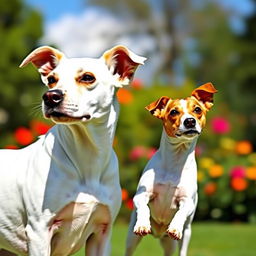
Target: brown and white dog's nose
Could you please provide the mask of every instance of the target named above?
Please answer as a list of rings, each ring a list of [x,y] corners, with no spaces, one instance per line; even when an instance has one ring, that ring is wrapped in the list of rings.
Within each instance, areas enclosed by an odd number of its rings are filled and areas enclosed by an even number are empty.
[[[64,97],[64,96],[61,90],[55,89],[57,90],[50,90],[45,93],[42,97],[45,104],[46,105],[49,107],[55,107],[57,106],[63,101]]]
[[[196,124],[196,120],[193,118],[186,118],[184,121],[184,126],[188,129],[195,128]]]

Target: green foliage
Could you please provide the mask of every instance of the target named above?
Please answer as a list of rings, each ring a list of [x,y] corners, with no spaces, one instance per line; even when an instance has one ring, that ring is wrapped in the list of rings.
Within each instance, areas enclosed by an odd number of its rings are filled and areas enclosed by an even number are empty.
[[[0,3],[0,46],[1,50],[0,67],[0,96],[1,100],[0,117],[0,124],[1,134],[6,134],[19,125],[24,125],[28,123],[31,117],[33,110],[33,104],[39,104],[42,91],[40,88],[40,83],[36,71],[31,66],[21,71],[18,67],[22,60],[32,49],[36,47],[39,39],[42,35],[42,22],[41,15],[23,4],[22,0],[2,0]]]

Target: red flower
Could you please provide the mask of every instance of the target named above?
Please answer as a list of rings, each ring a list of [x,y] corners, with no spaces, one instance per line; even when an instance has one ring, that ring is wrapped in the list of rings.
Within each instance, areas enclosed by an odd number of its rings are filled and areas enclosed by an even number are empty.
[[[14,136],[18,144],[25,146],[26,145],[31,144],[29,143],[33,142],[34,137],[33,136],[32,132],[27,128],[23,127],[20,127],[16,129],[14,133]]]
[[[32,120],[30,124],[30,126],[33,132],[37,135],[41,135],[46,134],[51,127],[50,125],[45,123],[41,121],[36,120]]]
[[[216,117],[212,119],[211,123],[211,127],[214,133],[219,134],[225,134],[229,132],[230,130],[230,124],[227,119],[226,119],[222,117]]]
[[[125,202],[126,209],[127,207],[129,210],[133,210],[134,208],[133,200],[130,198]]]
[[[10,144],[7,145],[3,148],[8,149],[18,149],[18,146]]]
[[[246,180],[242,178],[234,178],[232,179],[231,180],[231,187],[236,191],[244,191],[248,186],[248,184]]]
[[[216,191],[217,189],[217,184],[214,182],[211,182],[207,183],[204,187],[204,193],[209,196],[213,195]]]
[[[133,80],[131,84],[132,88],[137,89],[135,90],[139,90],[143,88],[143,84],[141,80],[137,78]]]

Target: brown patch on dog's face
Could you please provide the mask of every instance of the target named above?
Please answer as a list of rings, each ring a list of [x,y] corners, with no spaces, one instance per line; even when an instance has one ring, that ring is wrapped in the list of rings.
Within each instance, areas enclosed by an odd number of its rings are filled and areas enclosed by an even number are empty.
[[[181,121],[181,117],[184,113],[184,112],[180,103],[180,100],[169,100],[169,101],[163,111],[163,115],[162,119],[165,130],[169,137],[176,137],[175,135],[177,131],[180,126]]]

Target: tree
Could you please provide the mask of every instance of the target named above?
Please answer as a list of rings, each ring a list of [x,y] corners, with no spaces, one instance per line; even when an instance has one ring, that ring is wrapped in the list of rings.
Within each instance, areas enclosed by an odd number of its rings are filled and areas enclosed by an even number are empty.
[[[37,12],[24,5],[22,0],[2,0],[0,3],[0,46],[1,50],[0,67],[0,97],[1,101],[0,106],[0,127],[2,135],[11,130],[19,125],[27,124],[31,117],[32,109],[32,104],[36,102],[40,103],[40,91],[38,74],[36,72],[32,67],[28,67],[25,69],[19,69],[18,67],[22,60],[30,51],[36,47],[39,39],[42,35],[42,20],[41,15]]]
[[[248,119],[247,137],[253,141],[256,147],[256,135],[255,131],[256,125],[256,113],[255,109],[256,105],[255,103],[256,95],[256,51],[255,47],[256,33],[256,13],[255,8],[253,12],[245,21],[246,28],[244,33],[242,35],[238,35],[237,39],[239,43],[238,54],[238,60],[236,68],[235,77],[238,84],[238,91],[239,95],[236,99],[237,102],[240,102],[238,111],[247,117]],[[256,5],[256,0],[253,0],[254,8]]]

